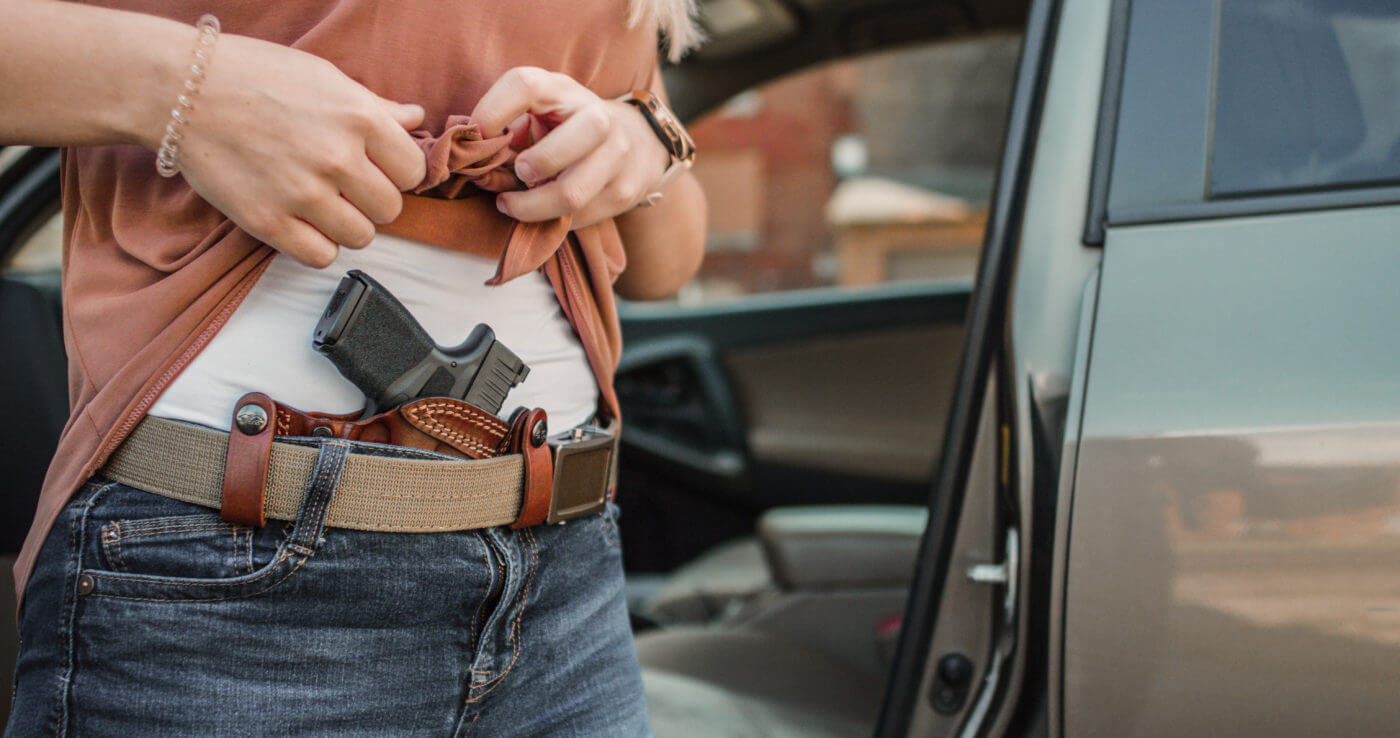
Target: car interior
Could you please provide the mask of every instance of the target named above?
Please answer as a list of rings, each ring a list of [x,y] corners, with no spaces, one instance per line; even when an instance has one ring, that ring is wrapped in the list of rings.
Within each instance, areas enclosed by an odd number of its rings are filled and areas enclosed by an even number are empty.
[[[981,221],[990,197],[1027,1],[913,2],[905,0],[708,0],[700,4],[708,43],[666,74],[672,104],[705,147],[705,140],[772,123],[780,114],[801,124],[811,112],[781,106],[813,85],[835,85],[853,109],[819,145],[825,213],[774,199],[748,223],[711,234],[717,272],[671,302],[623,305],[624,352],[616,383],[626,422],[618,494],[629,600],[656,735],[868,735],[877,720],[929,511],[930,490],[961,354]],[[0,356],[0,375],[11,396],[0,424],[0,478],[8,479],[0,533],[0,689],[10,682],[16,645],[10,568],[28,527],[48,460],[67,416],[59,263],[58,153],[50,148],[0,148]],[[802,279],[763,278],[768,239],[785,218],[819,234],[803,253],[818,254]],[[909,226],[908,216],[954,201],[967,205],[956,226],[971,249],[956,262],[929,256],[923,240],[944,238],[951,226]],[[727,188],[734,171],[764,173],[772,187],[783,187],[781,157],[756,160],[743,151],[721,156],[703,184]],[[867,280],[829,243],[850,237],[886,250],[880,279]],[[969,176],[969,167],[914,168],[918,144],[938,135],[950,162],[974,148],[987,166]],[[832,188],[849,194],[855,226],[834,225]],[[855,185],[877,176],[907,188],[858,190]],[[920,98],[929,74],[940,80],[941,92]],[[714,212],[723,193],[712,190],[712,222],[733,214]],[[875,112],[902,109],[897,126]],[[871,209],[883,213],[881,222],[860,219]],[[848,156],[854,130],[861,156]],[[788,142],[758,142],[772,152]],[[812,178],[798,166],[792,181]]]

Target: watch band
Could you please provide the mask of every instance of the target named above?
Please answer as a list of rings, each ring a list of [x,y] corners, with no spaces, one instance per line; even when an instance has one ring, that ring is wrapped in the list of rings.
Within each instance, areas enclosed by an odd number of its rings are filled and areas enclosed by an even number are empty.
[[[669,153],[671,162],[654,191],[646,196],[637,206],[651,207],[663,197],[662,190],[692,166],[696,150],[694,142],[680,122],[657,96],[646,90],[635,90],[621,100],[637,107]]]

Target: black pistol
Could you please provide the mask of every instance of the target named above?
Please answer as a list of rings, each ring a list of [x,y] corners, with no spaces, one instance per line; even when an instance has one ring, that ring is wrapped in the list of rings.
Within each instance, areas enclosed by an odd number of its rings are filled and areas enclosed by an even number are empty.
[[[367,396],[368,403],[364,418],[420,398],[437,396],[458,398],[492,414],[498,413],[509,390],[523,381],[530,371],[523,361],[496,338],[489,326],[479,323],[461,345],[450,348],[439,347],[399,300],[375,280],[359,270],[352,270],[341,280],[316,327],[312,345]]]

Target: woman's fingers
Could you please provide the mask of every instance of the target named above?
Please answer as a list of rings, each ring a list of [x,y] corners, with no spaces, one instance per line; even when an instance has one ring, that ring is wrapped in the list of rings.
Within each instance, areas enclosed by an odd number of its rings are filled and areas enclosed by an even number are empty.
[[[314,227],[302,220],[290,217],[286,217],[276,224],[271,234],[252,234],[266,243],[273,244],[280,251],[302,263],[317,268],[325,268],[333,262],[338,252],[339,246]]]
[[[317,198],[303,203],[295,215],[307,222],[327,238],[340,245],[352,248],[362,248],[368,245],[376,235],[374,224],[359,210],[347,200],[339,196]]]
[[[517,67],[509,70],[496,81],[479,100],[472,112],[472,117],[481,127],[483,136],[489,138],[500,134],[510,122],[527,112],[539,115],[554,113],[567,117],[573,110],[598,99],[593,93],[568,76],[532,67]]]
[[[381,98],[381,102],[386,106],[395,123],[404,130],[409,131],[414,130],[422,126],[426,115],[425,110],[420,104],[399,103]]]
[[[397,218],[402,209],[403,196],[397,186],[373,163],[367,159],[362,159],[338,181],[341,194],[365,216],[375,223],[383,224],[391,222]]]
[[[608,138],[611,127],[611,119],[605,107],[601,103],[583,106],[541,139],[518,155],[515,162],[515,173],[528,187],[555,176],[597,148]]]
[[[421,182],[426,172],[426,164],[424,152],[407,132],[422,125],[423,109],[416,105],[404,105],[382,100],[387,115],[374,116],[371,129],[365,139],[365,151],[369,159],[376,165],[398,190],[403,191],[413,188]]]
[[[614,136],[608,138],[551,182],[528,190],[503,193],[497,196],[498,208],[518,220],[530,222],[541,221],[579,212],[585,208],[597,205],[607,206],[613,203],[598,203],[598,198],[606,192],[621,198],[622,193],[611,185],[617,177],[624,158],[626,145],[624,139]]]

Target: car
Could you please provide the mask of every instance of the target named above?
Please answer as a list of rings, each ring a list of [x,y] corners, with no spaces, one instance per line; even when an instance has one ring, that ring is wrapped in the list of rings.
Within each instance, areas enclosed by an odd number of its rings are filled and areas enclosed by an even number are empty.
[[[1391,735],[1400,712],[1400,343],[1389,325],[1400,312],[1400,9],[1379,0],[709,0],[702,5],[709,45],[665,73],[674,104],[702,145],[697,170],[711,189],[711,258],[699,281],[675,302],[622,307],[625,350],[616,384],[627,421],[618,499],[637,641],[656,735],[975,736]],[[57,265],[31,253],[56,227],[57,153],[13,147],[0,152],[0,250],[10,268],[0,283],[0,335],[7,392],[0,472],[7,481],[4,552],[13,559],[66,407]],[[973,162],[972,172],[916,167],[937,147],[939,164]]]

